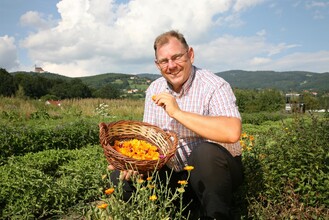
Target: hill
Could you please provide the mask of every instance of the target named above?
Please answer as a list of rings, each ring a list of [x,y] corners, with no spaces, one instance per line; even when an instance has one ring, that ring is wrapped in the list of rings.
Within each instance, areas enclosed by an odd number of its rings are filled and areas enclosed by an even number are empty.
[[[135,76],[130,74],[112,73],[104,73],[106,74],[101,74],[92,76],[82,77],[77,77],[77,78],[82,80],[83,83],[90,87],[95,88],[100,88],[105,85],[114,83],[117,81],[128,80],[129,78]]]
[[[14,76],[18,74],[24,74],[32,76],[39,76],[49,79],[57,80],[55,79],[65,80],[69,80],[72,78],[65,76],[56,73],[44,72],[40,73],[31,71],[32,72],[18,71],[16,72],[11,72],[10,74]]]
[[[253,71],[233,70],[228,71],[216,73],[219,76],[223,78],[230,83],[232,87],[236,88],[249,89],[254,89],[273,88],[278,89],[284,91],[301,91],[306,90],[325,91],[329,91],[329,72],[325,73],[317,73],[301,71],[278,72],[272,71]]]
[[[297,92],[305,90],[313,90],[319,92],[329,92],[329,72],[323,73],[318,73],[302,71],[289,71],[285,72],[267,71],[253,71],[232,70],[215,73],[230,83],[233,88],[250,89],[258,89],[273,88],[284,91],[293,91]],[[97,75],[85,77],[76,77],[76,79],[81,79],[82,82],[91,88],[98,89],[107,84],[114,84],[119,85],[121,89],[131,89],[136,88],[144,90],[151,81],[153,81],[162,76],[158,74],[141,73],[136,75],[117,73],[105,73]],[[70,80],[74,78],[46,72],[44,73],[26,72],[22,73],[41,76],[46,78]],[[23,72],[14,72],[13,75]]]

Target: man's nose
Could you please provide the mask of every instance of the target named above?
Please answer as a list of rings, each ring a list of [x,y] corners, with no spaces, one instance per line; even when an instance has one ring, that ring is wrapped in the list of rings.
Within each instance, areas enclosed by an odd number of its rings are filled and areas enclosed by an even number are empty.
[[[177,67],[176,66],[176,64],[173,60],[169,59],[168,62],[168,67],[169,69]]]

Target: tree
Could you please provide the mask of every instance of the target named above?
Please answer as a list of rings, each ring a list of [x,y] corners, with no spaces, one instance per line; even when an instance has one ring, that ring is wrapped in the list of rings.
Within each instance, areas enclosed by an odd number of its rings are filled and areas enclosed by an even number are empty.
[[[25,96],[32,98],[39,98],[47,94],[52,85],[52,81],[49,79],[39,76],[28,75],[23,73],[19,74],[15,75],[14,80],[16,84],[21,86],[23,87]]]
[[[0,95],[6,96],[10,96],[14,95],[16,90],[17,90],[17,86],[16,86],[14,81],[14,77],[5,70],[6,69],[0,68]]]
[[[56,84],[51,88],[50,93],[50,94],[60,98],[60,99],[75,98],[87,98],[92,97],[92,94],[90,88],[84,84],[82,82],[80,79],[74,79],[69,82],[63,81],[62,81]]]
[[[86,85],[79,79],[74,79],[69,82],[69,98],[90,98],[92,95],[90,88]]]
[[[93,93],[93,96],[98,98],[115,99],[120,98],[120,92],[115,86],[108,84],[104,86],[97,90]]]
[[[284,108],[284,97],[281,93],[280,91],[273,89],[259,90],[239,89],[235,89],[234,92],[237,100],[236,101],[237,104],[241,113],[263,112],[265,111],[269,112],[273,112],[278,111]]]
[[[303,93],[303,101],[307,110],[316,110],[320,108],[320,103],[318,98],[313,95],[309,93]]]

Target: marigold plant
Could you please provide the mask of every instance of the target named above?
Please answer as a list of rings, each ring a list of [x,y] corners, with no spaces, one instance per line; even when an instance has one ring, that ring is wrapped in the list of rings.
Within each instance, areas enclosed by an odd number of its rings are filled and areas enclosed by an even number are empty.
[[[114,145],[114,149],[126,156],[139,160],[157,160],[160,158],[160,154],[157,147],[145,141],[136,139],[130,139],[132,140],[119,141],[115,141]]]

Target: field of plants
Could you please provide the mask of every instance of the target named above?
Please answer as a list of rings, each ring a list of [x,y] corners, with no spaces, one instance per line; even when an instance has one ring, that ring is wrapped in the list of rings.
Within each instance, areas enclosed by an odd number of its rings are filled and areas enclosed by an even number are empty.
[[[122,188],[113,186],[109,180],[106,160],[99,142],[99,123],[121,120],[142,120],[143,108],[143,100],[73,99],[62,101],[60,106],[47,105],[42,101],[0,97],[0,219],[187,219],[182,214],[183,206],[173,206],[173,199],[181,202],[186,182],[181,182],[181,187],[172,192],[168,190],[165,183],[159,183],[156,173],[146,180],[134,179],[137,190],[130,202],[122,202]],[[243,113],[243,131],[240,142],[243,148],[243,162],[245,170],[245,182],[236,194],[236,207],[242,215],[242,219],[329,219],[329,117],[328,113],[287,114],[282,112]]]

